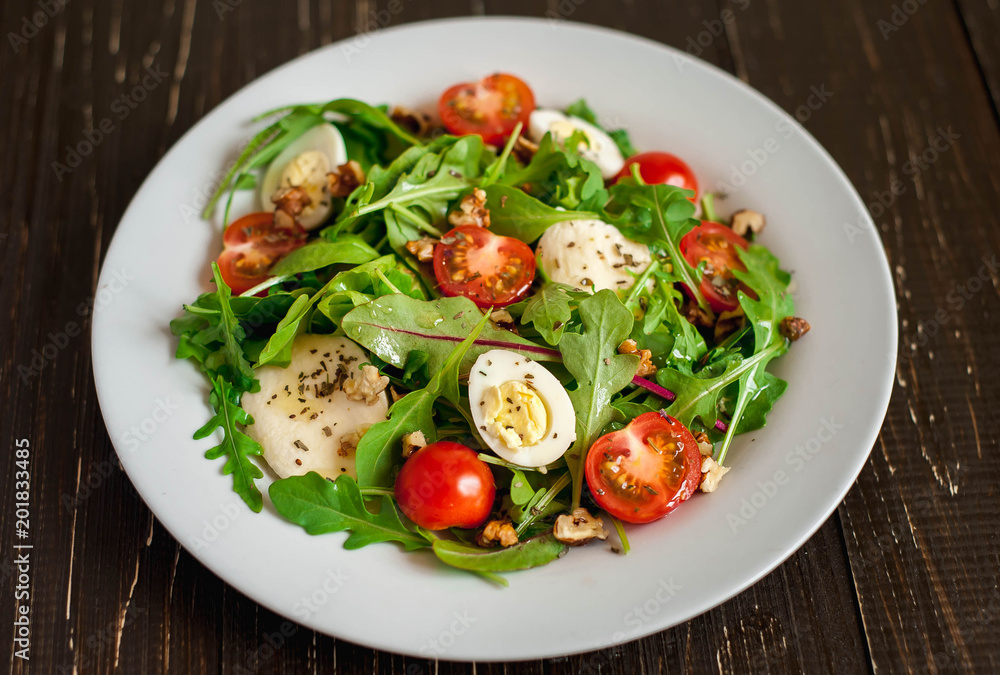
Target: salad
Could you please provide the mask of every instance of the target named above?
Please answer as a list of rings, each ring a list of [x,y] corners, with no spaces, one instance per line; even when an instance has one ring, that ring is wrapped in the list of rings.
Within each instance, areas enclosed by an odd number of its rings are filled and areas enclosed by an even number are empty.
[[[723,221],[684,160],[665,152],[637,152],[625,131],[604,129],[583,99],[563,109],[537,107],[532,89],[513,74],[496,74],[449,88],[441,95],[436,116],[344,99],[271,111],[268,125],[247,144],[204,212],[206,220],[224,208],[224,249],[212,265],[215,289],[196,298],[170,326],[178,340],[177,357],[194,361],[210,382],[213,416],[194,438],[222,433],[207,458],[222,459],[235,491],[254,512],[263,509],[263,464],[277,476],[267,490],[277,512],[313,535],[348,530],[347,549],[392,541],[410,550],[429,550],[444,563],[505,584],[500,573],[548,564],[573,547],[617,533],[620,554],[629,549],[624,523],[646,523],[662,518],[692,497],[718,489],[734,436],[759,428],[787,385],[766,368],[810,327],[793,313],[789,276],[759,239],[765,216],[742,209]],[[235,194],[256,193],[259,211],[232,214]]]

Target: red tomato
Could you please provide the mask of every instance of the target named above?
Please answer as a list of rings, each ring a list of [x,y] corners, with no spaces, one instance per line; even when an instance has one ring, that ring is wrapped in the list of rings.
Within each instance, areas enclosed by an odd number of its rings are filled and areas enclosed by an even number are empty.
[[[530,113],[535,109],[534,95],[528,85],[515,76],[497,73],[486,77],[477,82],[460,83],[449,88],[441,96],[438,106],[443,123],[450,133],[457,135],[479,134],[488,143],[499,146],[503,144],[505,138],[511,134],[518,122],[527,125]]]
[[[516,239],[495,235],[485,228],[472,225],[462,225],[448,232],[436,247],[434,253],[434,272],[443,295],[468,297],[481,307],[502,307],[518,301],[528,292],[534,278],[536,265],[534,254],[528,245]]]
[[[402,512],[416,524],[430,530],[439,530],[452,527],[473,528],[482,524],[491,512],[495,496],[495,486],[493,476],[487,464],[478,458],[477,453],[464,445],[447,441],[438,441],[418,450],[406,461],[396,479],[394,491],[396,500]]]
[[[306,233],[296,224],[293,229],[274,227],[272,212],[260,212],[241,217],[226,228],[224,235],[224,249],[217,262],[224,280],[234,295],[238,295],[265,281],[269,276],[270,270],[279,259],[306,243]]]
[[[585,464],[585,476],[594,499],[600,507],[621,520],[633,523],[645,523],[661,518],[695,493],[700,481],[702,458],[696,442],[690,431],[674,418],[658,412],[649,412],[637,417],[624,429],[602,436],[590,447]]]
[[[615,178],[615,182],[622,178],[631,176],[631,167],[634,163],[639,165],[639,172],[644,182],[651,185],[656,184],[666,184],[694,191],[691,201],[697,202],[698,190],[698,183],[693,172],[687,164],[677,156],[664,152],[653,151],[639,154],[628,159],[623,168]]]
[[[737,291],[741,290],[756,299],[756,294],[733,276],[732,270],[745,271],[745,267],[737,254],[737,247],[746,250],[749,245],[746,240],[722,224],[707,221],[703,221],[701,225],[693,229],[680,240],[680,251],[690,265],[697,267],[702,260],[706,261],[700,287],[701,292],[715,312],[734,311],[739,305]]]

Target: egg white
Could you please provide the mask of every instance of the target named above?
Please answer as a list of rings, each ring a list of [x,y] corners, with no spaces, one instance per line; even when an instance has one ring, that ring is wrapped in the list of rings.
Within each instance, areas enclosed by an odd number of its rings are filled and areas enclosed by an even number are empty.
[[[605,180],[611,179],[621,171],[625,162],[623,156],[611,137],[601,129],[578,117],[569,116],[558,110],[550,109],[537,109],[530,114],[528,136],[536,142],[540,142],[546,133],[551,132],[555,140],[561,144],[565,143],[575,130],[583,131],[589,141],[589,147],[582,145],[578,150],[581,155],[597,165]]]

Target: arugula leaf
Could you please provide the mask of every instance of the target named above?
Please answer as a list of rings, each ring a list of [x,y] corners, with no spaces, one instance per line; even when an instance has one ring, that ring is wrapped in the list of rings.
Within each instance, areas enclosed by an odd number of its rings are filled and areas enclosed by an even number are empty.
[[[345,549],[356,549],[374,543],[391,541],[401,543],[407,551],[428,547],[430,542],[404,525],[392,500],[383,495],[378,513],[371,513],[366,507],[359,485],[348,475],[340,475],[336,481],[329,481],[313,471],[305,475],[288,477],[272,483],[269,489],[269,495],[279,514],[303,528],[312,535],[349,530],[351,534],[344,543]]]
[[[400,457],[399,448],[403,435],[419,430],[423,432],[428,442],[435,442],[437,435],[433,420],[434,403],[440,396],[459,406],[458,374],[460,364],[489,320],[489,316],[483,316],[465,340],[456,346],[425,388],[410,392],[391,406],[387,420],[374,424],[362,437],[356,451],[356,466],[359,484],[365,487],[390,487],[392,483],[392,470]]]
[[[231,376],[240,391],[248,391],[253,387],[254,376],[249,364],[244,355],[241,344],[245,336],[245,331],[235,316],[230,302],[232,294],[222,277],[218,266],[213,260],[212,265],[214,279],[217,286],[216,294],[218,305],[218,321],[213,328],[200,337],[202,344],[213,339],[221,342],[225,362],[232,370]]]
[[[405,366],[408,356],[414,350],[426,351],[428,371],[433,373],[439,370],[450,356],[455,345],[468,336],[470,325],[484,315],[471,299],[460,296],[423,301],[397,294],[384,296],[351,311],[343,319],[341,327],[349,337],[388,363],[401,368]],[[498,348],[521,352],[538,361],[552,361],[561,358],[557,351],[544,347],[487,323],[473,345],[468,350],[461,365],[461,373],[467,373],[478,356],[488,350]]]
[[[550,533],[528,539],[513,546],[500,549],[488,549],[455,541],[439,539],[433,542],[434,553],[441,561],[453,567],[479,572],[503,572],[527,569],[548,564],[565,553],[567,546],[555,539],[554,535]]]
[[[632,327],[633,317],[613,291],[605,289],[580,302],[579,309],[583,329],[580,334],[564,334],[559,346],[565,366],[576,379],[577,387],[568,392],[577,417],[577,439],[565,456],[573,481],[573,509],[579,505],[582,485],[582,468],[586,452],[614,416],[615,411],[610,405],[612,396],[630,383],[639,365],[639,358],[634,355],[620,355],[617,350],[618,346],[629,337]]]
[[[522,316],[522,322],[531,322],[536,330],[548,344],[555,346],[559,344],[567,325],[572,320],[573,310],[580,298],[589,297],[589,293],[582,293],[574,291],[571,286],[550,282],[543,285],[537,292],[530,296],[526,302]]]
[[[486,205],[490,212],[491,231],[499,235],[513,237],[530,244],[539,238],[552,224],[575,219],[596,219],[598,215],[593,212],[560,210],[547,205],[517,188],[499,184],[495,184],[486,188],[487,198]]]
[[[218,428],[222,429],[224,435],[222,442],[205,453],[207,459],[227,458],[222,473],[233,476],[233,489],[254,512],[260,512],[263,504],[262,495],[254,483],[255,479],[263,478],[263,471],[248,458],[252,455],[262,455],[263,449],[258,443],[237,428],[237,424],[246,425],[254,423],[252,417],[239,406],[240,391],[233,388],[221,375],[213,379],[213,390],[209,398],[216,413],[206,424],[195,432],[194,439],[200,440],[209,436]]]
[[[351,264],[356,265],[368,262],[379,257],[379,253],[358,237],[346,235],[335,241],[317,239],[291,252],[278,261],[269,273],[275,276],[291,275],[319,269],[334,264]]]
[[[562,148],[548,132],[539,143],[539,148],[526,166],[511,168],[508,163],[507,171],[497,183],[525,190],[545,203],[570,209],[595,210],[606,201],[607,196],[601,172],[597,165],[573,151]]]
[[[583,98],[581,98],[568,106],[564,112],[568,115],[578,117],[603,130],[609,135],[618,147],[623,157],[627,158],[637,154],[637,150],[632,144],[626,129],[621,129],[609,130],[605,128],[599,123],[596,115]]]

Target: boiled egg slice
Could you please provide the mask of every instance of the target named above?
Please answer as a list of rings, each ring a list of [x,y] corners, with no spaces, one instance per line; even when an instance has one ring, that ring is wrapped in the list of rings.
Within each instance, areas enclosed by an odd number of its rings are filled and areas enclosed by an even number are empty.
[[[609,289],[617,291],[630,288],[635,283],[635,275],[641,274],[653,261],[646,245],[628,240],[615,226],[595,219],[560,221],[547,229],[539,241],[536,251],[536,257],[548,279],[583,290],[591,289],[595,291]]]
[[[255,370],[261,386],[260,392],[243,394],[242,406],[254,419],[254,424],[247,426],[246,433],[263,446],[263,457],[274,472],[282,478],[314,471],[330,479],[345,474],[355,477],[355,449],[361,436],[372,425],[387,418],[388,401],[384,390],[370,406],[364,401],[350,400],[342,389],[345,381],[362,376],[358,366],[369,359],[360,347],[348,339],[326,335],[302,334],[295,339],[289,367],[264,366]]]
[[[529,137],[539,143],[546,133],[551,133],[555,141],[562,145],[576,132],[583,132],[590,145],[581,143],[577,149],[580,155],[596,164],[599,168],[605,180],[611,179],[621,171],[625,162],[619,149],[610,136],[601,129],[578,117],[569,116],[558,110],[550,109],[537,109],[531,113],[529,120]]]
[[[520,354],[505,350],[491,350],[482,354],[476,361],[469,375],[469,395],[472,417],[485,443],[500,457],[512,463],[528,467],[537,467],[549,464],[561,457],[576,439],[574,409],[566,391],[559,381],[544,367]]]
[[[337,128],[330,123],[322,123],[310,129],[284,149],[270,164],[261,183],[260,196],[264,210],[275,210],[276,206],[270,197],[281,188],[302,187],[312,200],[297,219],[305,230],[315,229],[330,216],[333,206],[328,190],[327,174],[337,167],[346,163],[348,159],[344,140]]]

